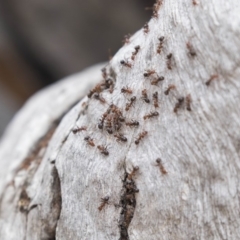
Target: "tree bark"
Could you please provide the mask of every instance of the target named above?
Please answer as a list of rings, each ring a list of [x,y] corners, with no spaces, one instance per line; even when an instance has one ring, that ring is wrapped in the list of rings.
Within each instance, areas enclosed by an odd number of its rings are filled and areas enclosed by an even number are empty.
[[[98,71],[102,66],[91,69],[42,92],[29,101],[16,117],[7,130],[1,142],[0,164],[1,226],[0,233],[1,239],[117,239],[124,240],[151,239],[240,239],[239,200],[240,111],[238,105],[240,98],[240,57],[239,53],[240,47],[240,2],[236,0],[214,2],[213,0],[186,1],[165,0],[155,3],[153,18],[142,29],[132,36],[107,65],[102,72]],[[96,83],[101,77],[103,81],[92,89],[88,95],[79,101],[86,92],[86,82]]]

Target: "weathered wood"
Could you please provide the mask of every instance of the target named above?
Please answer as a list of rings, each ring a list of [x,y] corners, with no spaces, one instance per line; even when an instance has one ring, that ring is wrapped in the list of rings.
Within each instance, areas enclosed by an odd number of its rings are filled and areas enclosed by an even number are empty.
[[[0,227],[0,233],[1,239],[52,239],[55,234],[56,225],[60,210],[60,188],[58,174],[54,164],[47,158],[46,151],[51,137],[63,116],[95,85],[101,78],[100,69],[105,65],[101,64],[90,68],[79,74],[73,75],[58,83],[38,93],[30,99],[16,116],[6,131],[1,141],[0,164],[0,194],[1,198]],[[75,120],[71,120],[72,124],[74,125]]]
[[[239,68],[240,58],[238,54],[240,47],[239,15],[240,5],[237,1],[194,1],[183,1],[165,0],[156,5],[158,12],[144,28],[137,32],[113,58],[107,67],[106,82],[96,89],[102,91],[99,96],[93,92],[66,113],[51,137],[50,118],[39,124],[35,124],[40,113],[26,109],[21,112],[26,122],[33,122],[33,129],[39,133],[33,137],[22,128],[13,142],[14,129],[24,125],[19,116],[7,132],[1,146],[5,153],[0,155],[3,174],[10,184],[2,190],[1,215],[2,226],[1,235],[10,239],[16,239],[16,230],[18,239],[67,239],[188,239],[240,239],[239,200],[239,146],[240,113],[238,105],[240,98]],[[11,167],[7,168],[2,159],[10,159]],[[14,174],[20,165],[28,170]],[[32,101],[32,106],[37,106],[46,101]],[[73,130],[85,126],[86,130],[75,132]],[[135,127],[130,127],[134,120],[140,124]],[[75,91],[74,86],[69,82],[66,86]],[[40,151],[47,143],[46,152]],[[158,109],[154,99],[158,96]],[[18,154],[19,144],[23,150]],[[127,88],[128,93],[124,93],[123,87]],[[20,181],[22,172],[24,182]],[[52,101],[57,103],[58,97]],[[38,168],[32,166],[39,164]]]

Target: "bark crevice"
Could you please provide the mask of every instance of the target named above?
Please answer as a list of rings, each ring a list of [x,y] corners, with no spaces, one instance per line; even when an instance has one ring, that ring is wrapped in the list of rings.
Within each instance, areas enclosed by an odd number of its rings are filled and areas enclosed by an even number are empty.
[[[50,208],[52,213],[53,219],[45,219],[43,223],[43,230],[45,235],[47,235],[47,240],[55,240],[56,238],[56,232],[58,221],[60,217],[62,206],[62,202],[61,187],[60,180],[59,176],[58,171],[55,165],[54,165],[52,169],[51,174],[53,181],[51,186],[52,192],[52,198],[50,204]],[[52,222],[54,223],[49,223]]]
[[[134,169],[132,173],[127,173],[125,170],[125,173],[123,181],[123,186],[120,201],[121,212],[120,213],[119,227],[120,231],[120,236],[119,240],[129,240],[128,228],[132,220],[136,206],[136,193],[140,191],[139,190],[136,185],[135,181],[133,178],[134,173]]]

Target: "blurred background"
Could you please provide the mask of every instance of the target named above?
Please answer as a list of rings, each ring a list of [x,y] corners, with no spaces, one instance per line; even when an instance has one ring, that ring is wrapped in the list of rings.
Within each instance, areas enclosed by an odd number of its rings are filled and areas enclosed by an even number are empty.
[[[40,89],[66,76],[79,71],[96,63],[109,60],[109,50],[113,56],[122,45],[123,36],[129,33],[133,33],[142,27],[146,21],[150,19],[152,11],[146,11],[145,8],[150,7],[154,4],[155,0],[123,0],[119,1],[107,0],[90,0],[86,1],[80,0],[10,0],[0,0],[0,137],[4,129],[15,113],[30,96]]]

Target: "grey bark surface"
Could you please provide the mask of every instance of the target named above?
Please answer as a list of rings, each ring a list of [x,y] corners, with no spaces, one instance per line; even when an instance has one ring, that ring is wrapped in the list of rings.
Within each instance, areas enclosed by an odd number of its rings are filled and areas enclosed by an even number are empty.
[[[99,99],[96,94],[78,101],[86,92],[85,82],[96,83],[101,77],[100,67],[96,67],[42,92],[29,101],[12,122],[1,141],[0,164],[1,225],[0,233],[1,239],[117,239],[124,240],[151,239],[240,239],[239,201],[240,111],[238,104],[240,100],[240,54],[240,2],[235,0],[227,1],[186,1],[164,0],[155,5],[158,12],[145,27],[132,36],[124,47],[120,49],[106,67],[107,75],[102,77],[112,82],[111,86],[101,90]],[[121,133],[127,138],[127,142],[119,142],[114,135]],[[73,130],[84,125],[88,129],[74,134]],[[133,94],[122,94],[122,87],[128,87]],[[130,121],[138,121],[139,127],[128,127]],[[143,92],[144,88],[151,103],[143,100]],[[158,108],[154,102],[153,93],[158,93]],[[108,202],[103,207],[102,200],[108,196]],[[133,96],[137,97],[131,107],[129,104]],[[132,54],[138,44],[140,48],[136,54]],[[103,79],[102,86],[107,86]],[[119,120],[124,117],[125,123]],[[155,84],[158,78],[162,80]],[[102,146],[108,147],[103,151]]]

